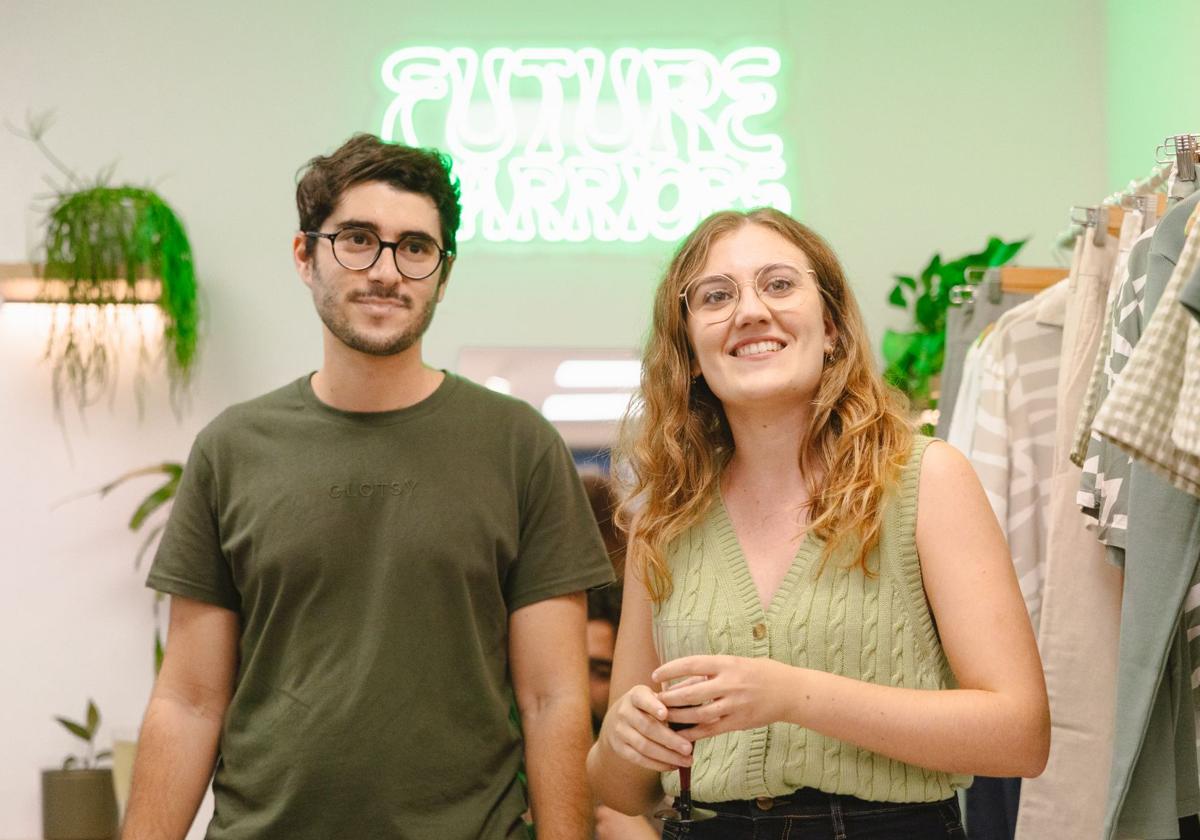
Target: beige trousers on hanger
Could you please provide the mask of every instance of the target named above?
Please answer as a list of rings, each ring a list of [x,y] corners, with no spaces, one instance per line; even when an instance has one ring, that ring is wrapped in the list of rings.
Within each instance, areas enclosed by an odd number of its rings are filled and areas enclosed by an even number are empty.
[[[1058,390],[1055,453],[1048,519],[1046,565],[1039,639],[1049,698],[1052,726],[1050,756],[1044,774],[1022,784],[1016,832],[1017,840],[1098,840],[1103,826],[1111,761],[1122,579],[1121,570],[1107,562],[1103,545],[1086,529],[1086,519],[1075,502],[1082,471],[1068,460],[1077,421],[1105,324],[1105,307],[1119,248],[1119,239],[1110,235],[1097,245],[1093,229],[1083,233],[1087,238],[1070,277],[1070,295],[1063,331],[1063,349]]]

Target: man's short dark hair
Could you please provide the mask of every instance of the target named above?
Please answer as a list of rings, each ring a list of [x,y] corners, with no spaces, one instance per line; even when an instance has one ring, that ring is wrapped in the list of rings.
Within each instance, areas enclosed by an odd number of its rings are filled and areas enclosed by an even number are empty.
[[[611,484],[604,476],[593,474],[584,474],[581,479],[616,576],[616,583],[589,591],[587,596],[588,620],[604,620],[616,628],[619,624],[622,596],[622,577],[624,569],[624,543],[613,519],[613,513],[616,506],[616,498]]]
[[[332,213],[339,199],[347,189],[364,182],[380,181],[400,190],[428,196],[438,210],[443,246],[447,251],[456,252],[456,237],[461,219],[461,198],[459,181],[451,176],[451,160],[437,149],[412,147],[384,142],[375,135],[360,133],[354,135],[329,156],[315,156],[301,169],[296,192],[300,231],[317,231]]]
[[[587,591],[587,621],[603,621],[609,624],[616,630],[619,625],[622,605],[622,586],[620,581]]]
[[[584,473],[581,478],[590,505],[606,549],[618,579],[622,576],[625,556],[625,543],[614,519],[617,500],[611,482],[602,475],[591,473]]]

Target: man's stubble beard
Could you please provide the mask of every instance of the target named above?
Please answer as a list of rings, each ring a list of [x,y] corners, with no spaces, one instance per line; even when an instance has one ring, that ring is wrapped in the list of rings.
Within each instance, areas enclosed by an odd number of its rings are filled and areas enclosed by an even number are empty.
[[[338,290],[326,282],[317,264],[314,253],[312,269],[314,280],[314,302],[319,316],[329,331],[348,348],[370,355],[384,357],[398,354],[407,350],[420,340],[431,324],[437,303],[437,290],[433,290],[414,321],[397,336],[372,339],[355,330],[339,306],[342,301]],[[397,285],[395,294],[387,294],[381,284],[371,284],[368,288],[376,292],[378,296],[404,301],[411,311],[415,302],[413,295],[400,292]],[[345,299],[345,306],[353,305],[353,295]]]

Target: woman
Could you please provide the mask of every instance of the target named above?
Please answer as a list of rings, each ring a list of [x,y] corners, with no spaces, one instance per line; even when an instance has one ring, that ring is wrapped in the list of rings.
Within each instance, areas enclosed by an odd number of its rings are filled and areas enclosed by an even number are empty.
[[[658,290],[642,383],[642,412],[622,455],[634,478],[620,515],[629,532],[623,616],[616,647],[610,708],[588,760],[590,779],[605,805],[639,814],[679,787],[675,767],[691,766],[693,799],[719,813],[717,820],[668,827],[665,837],[783,837],[803,826],[815,837],[962,837],[955,793],[974,774],[1035,777],[1044,767],[1050,742],[1048,705],[1036,645],[1002,534],[972,469],[956,449],[913,434],[902,410],[876,374],[862,319],[836,256],[819,236],[777,210],[711,215],[683,242]],[[654,619],[705,619],[712,654],[660,663],[651,639]],[[696,725],[672,732],[668,722]]]

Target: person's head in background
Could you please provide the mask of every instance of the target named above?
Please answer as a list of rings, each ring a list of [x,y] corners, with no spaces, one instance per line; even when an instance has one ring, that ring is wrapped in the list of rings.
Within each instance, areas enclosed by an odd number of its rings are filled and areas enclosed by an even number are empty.
[[[589,687],[593,726],[597,731],[608,707],[612,662],[621,607],[621,578],[624,556],[624,544],[612,518],[616,502],[611,486],[603,476],[586,473],[582,478],[585,489],[604,542],[618,579],[616,583],[588,592],[587,646],[589,663]]]

